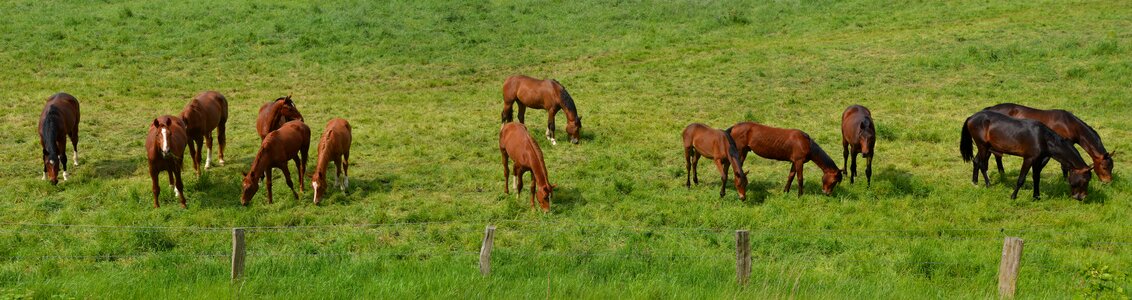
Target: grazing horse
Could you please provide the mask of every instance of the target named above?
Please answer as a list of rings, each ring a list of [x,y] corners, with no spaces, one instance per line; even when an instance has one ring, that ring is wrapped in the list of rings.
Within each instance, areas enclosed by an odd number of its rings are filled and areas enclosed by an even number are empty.
[[[965,120],[961,133],[960,151],[964,161],[972,161],[972,141],[979,150],[973,164],[972,182],[977,185],[980,170],[986,186],[990,187],[987,173],[989,156],[993,153],[1002,153],[1020,156],[1024,158],[1020,174],[1011,197],[1015,199],[1019,189],[1024,183],[1028,171],[1033,168],[1033,179],[1034,183],[1033,198],[1039,199],[1040,173],[1051,157],[1069,169],[1068,180],[1073,198],[1081,200],[1086,196],[1092,168],[1086,164],[1070,141],[1066,140],[1038,121],[1026,119],[1017,119],[992,111],[985,110],[974,114]]]
[[[284,124],[290,121],[297,120],[303,121],[303,118],[291,98],[291,94],[263,104],[260,109],[256,122],[256,128],[261,140],[265,138],[267,134],[279,128]]]
[[[49,97],[41,114],[38,131],[42,148],[43,170],[43,179],[47,179],[55,186],[58,182],[58,175],[61,167],[63,180],[67,180],[67,169],[66,138],[70,138],[74,152],[73,165],[78,166],[77,158],[78,128],[80,117],[79,103],[77,99],[71,95],[60,92]]]
[[[549,212],[553,190],[558,186],[550,184],[542,151],[531,137],[525,125],[511,122],[502,125],[499,140],[499,148],[501,152],[504,169],[505,185],[505,193],[509,193],[510,176],[515,176],[515,187],[517,196],[521,195],[523,173],[528,172],[532,173],[531,196],[531,207],[534,209],[536,198],[543,212]],[[513,174],[509,173],[513,170],[507,166],[509,158],[514,161]]]
[[[752,122],[739,122],[729,129],[730,134],[737,144],[740,155],[739,162],[745,161],[747,152],[750,151],[764,158],[775,160],[792,162],[792,166],[788,176],[784,191],[789,193],[795,174],[798,178],[799,196],[803,195],[803,174],[805,162],[812,161],[823,171],[822,190],[824,194],[830,195],[835,187],[842,180],[842,172],[824,150],[805,133],[795,129],[786,129],[771,127]]]
[[[866,166],[865,173],[867,181],[867,185],[871,187],[871,176],[872,172],[871,165],[873,159],[876,139],[874,124],[871,117],[871,113],[866,107],[858,105],[851,105],[843,113],[841,126],[844,163],[850,172],[850,183],[853,183],[857,172],[857,155],[860,154],[866,159]],[[852,165],[849,164],[849,157],[852,156]]]
[[[351,128],[349,124],[346,120],[339,118],[334,118],[328,122],[320,140],[318,147],[318,156],[315,170],[311,179],[314,196],[313,200],[316,205],[320,202],[320,198],[324,193],[326,189],[326,181],[325,183],[326,171],[332,161],[336,165],[336,177],[335,185],[339,186],[343,194],[348,186],[348,176],[349,154],[352,139]]]
[[[147,155],[155,208],[159,207],[158,199],[160,191],[158,180],[158,175],[163,171],[167,172],[168,178],[176,197],[178,197],[182,208],[187,208],[183,192],[184,188],[181,176],[183,161],[183,154],[188,142],[186,126],[182,120],[174,116],[166,115],[153,120],[148,132],[145,144]]]
[[[682,134],[683,140],[684,156],[686,164],[686,187],[691,187],[692,178],[698,185],[698,160],[702,156],[712,159],[721,175],[721,184],[720,197],[724,197],[728,169],[732,164],[735,178],[735,185],[741,201],[745,199],[746,187],[748,183],[746,174],[742,169],[742,161],[739,157],[739,152],[735,142],[732,138],[730,130],[722,130],[714,129],[700,123],[692,123],[685,128]]]
[[[1113,158],[1115,152],[1109,153],[1105,148],[1098,133],[1091,127],[1071,113],[1064,110],[1042,110],[1011,103],[1003,103],[984,109],[1001,113],[1015,118],[1030,119],[1040,122],[1063,138],[1073,143],[1079,144],[1092,159],[1094,170],[1100,181],[1107,183],[1112,181]],[[1003,172],[1001,153],[994,153],[999,171]],[[1063,175],[1068,175],[1068,169],[1062,168]]]
[[[258,190],[260,180],[265,180],[267,202],[272,204],[272,189],[271,168],[281,169],[288,185],[296,199],[300,198],[295,190],[287,165],[288,160],[294,160],[298,174],[299,188],[303,192],[303,179],[306,169],[310,138],[310,128],[301,121],[296,120],[288,122],[265,137],[252,163],[250,171],[246,172],[242,183],[241,204],[247,206],[248,202]]]
[[[565,112],[567,119],[567,126],[566,130],[571,139],[571,143],[578,144],[582,125],[580,116],[572,98],[565,88],[557,80],[551,79],[545,81],[522,75],[516,75],[507,78],[503,86],[504,106],[502,114],[502,123],[512,122],[512,107],[513,103],[518,105],[518,118],[520,123],[525,123],[525,108],[544,109],[548,110],[548,123],[546,131],[546,138],[550,140],[552,145],[556,145],[555,132],[555,116],[560,109]]]
[[[226,146],[226,122],[228,118],[228,103],[225,97],[216,91],[206,91],[197,95],[185,106],[180,115],[181,120],[186,124],[186,131],[189,141],[188,146],[193,162],[193,166],[197,176],[200,176],[200,167],[201,155],[205,145],[208,149],[205,158],[205,169],[210,168],[211,163],[212,137],[212,131],[216,128],[219,147],[219,164],[224,165],[224,150]]]

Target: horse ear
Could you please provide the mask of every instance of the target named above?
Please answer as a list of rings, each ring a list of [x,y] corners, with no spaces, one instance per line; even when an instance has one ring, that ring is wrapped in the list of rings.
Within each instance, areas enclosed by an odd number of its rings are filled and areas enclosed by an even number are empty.
[[[242,176],[246,177],[248,173],[245,171],[241,171]]]
[[[155,118],[154,120],[153,118],[152,125],[154,127],[159,127],[160,125],[159,120]]]
[[[1116,156],[1117,152],[1118,151],[1113,151],[1107,154],[1107,155],[1110,159]]]

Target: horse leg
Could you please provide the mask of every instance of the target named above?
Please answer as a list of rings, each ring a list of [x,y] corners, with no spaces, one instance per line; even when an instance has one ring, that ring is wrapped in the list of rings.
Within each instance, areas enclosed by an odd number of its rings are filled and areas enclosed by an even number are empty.
[[[526,106],[520,102],[515,102],[516,106],[518,106],[517,116],[520,123],[525,124],[525,114]]]
[[[299,186],[299,191],[304,192],[303,182],[303,178],[305,175],[302,168],[300,164],[300,159],[296,158],[295,161],[297,172],[299,172],[298,176]],[[287,177],[288,185],[291,186],[290,179],[289,171],[284,171],[284,175]],[[294,189],[292,186],[292,190],[294,194]],[[297,194],[296,195],[296,199],[298,199]]]
[[[1027,173],[1030,169],[1035,161],[1035,158],[1024,158],[1022,166],[1016,185],[1010,199],[1016,199],[1017,194],[1020,188],[1024,183]]]
[[[784,189],[784,193],[789,193],[795,176],[796,175],[796,171],[793,165],[792,165],[788,176],[786,185]]]
[[[515,182],[513,187],[516,191],[516,195],[517,199],[521,199],[522,187],[523,187],[522,180],[523,175],[524,171],[520,168],[519,168],[517,162],[513,171]],[[532,204],[533,207],[533,201]]]
[[[871,153],[866,159],[866,168],[865,172],[867,180],[867,187],[871,187],[871,179],[872,171],[871,164],[873,159],[873,155]]]
[[[285,168],[281,168],[286,183],[291,190],[296,200],[299,200],[299,196],[297,192],[295,190],[293,182],[291,178],[291,175],[288,169],[289,168],[283,167]]]
[[[843,147],[843,165],[841,165],[847,168],[841,170],[842,174],[848,174],[847,169],[849,165],[849,160],[848,162],[849,154],[850,156],[849,151],[848,142],[843,139],[842,145]],[[851,182],[852,184],[852,180],[851,178]]]
[[[343,154],[343,172],[344,176],[343,187],[343,193],[348,188],[349,178],[348,172],[349,160],[349,153],[347,152]]]
[[[77,145],[78,141],[78,133],[76,129],[74,132],[69,133],[69,138],[70,138],[73,149],[73,163],[74,167],[79,165],[77,157],[78,157]]]
[[[697,151],[693,151],[692,156],[692,162],[691,171],[692,169],[693,182],[698,185],[699,184],[698,175],[698,160],[699,160],[701,156]]]
[[[690,152],[692,151],[690,147],[685,147],[684,150],[684,157],[686,164],[686,188],[690,188],[691,184],[691,154]]]
[[[343,169],[342,160],[340,156],[334,160],[336,173],[334,174],[336,175],[335,182],[342,192],[345,192],[345,187],[343,181],[343,175],[342,173]]]
[[[859,153],[855,152],[850,155],[852,159],[851,158],[850,177],[850,184],[853,184],[855,181],[855,177],[857,173],[857,165],[856,163],[858,154]]]
[[[556,128],[555,127],[555,123],[554,119],[557,112],[557,108],[555,107],[547,108],[548,112],[548,122],[546,134],[546,137],[551,141],[552,145],[556,145],[555,132]]]
[[[204,138],[205,140],[205,145],[207,148],[205,158],[205,167],[206,169],[210,168],[211,164],[211,159],[212,139],[212,135],[210,131],[209,133],[205,134]]]
[[[803,195],[804,189],[803,170],[804,172],[804,160],[803,162],[796,164],[794,167],[797,174],[798,183],[799,189],[798,195],[801,196]]]
[[[196,172],[198,177],[200,176],[201,172],[200,164],[202,159],[201,157],[204,149],[203,140],[203,136],[199,136],[190,141],[190,144],[195,144],[196,151],[192,154],[194,159],[194,169]]]
[[[218,125],[217,130],[217,137],[219,149],[218,161],[218,165],[222,166],[225,164],[224,155],[226,144],[226,120],[222,120]]]
[[[308,164],[308,159],[309,143],[302,146],[300,150],[300,156],[302,168],[298,170],[299,174],[298,173],[299,191],[301,192],[305,192],[304,181],[303,181],[307,170]]]
[[[727,172],[729,163],[725,163],[721,158],[715,158],[714,162],[718,169],[721,173],[721,183],[720,198],[724,197],[725,193],[725,188],[727,180]]]
[[[991,156],[991,152],[986,149],[985,146],[980,146],[974,162],[975,173],[973,175],[973,183],[977,185],[977,178],[979,171],[982,174],[984,181],[986,187],[989,187],[989,178],[987,175],[987,171],[989,168],[989,157]]]
[[[1048,162],[1050,158],[1047,156],[1035,162],[1036,163],[1032,166],[1033,172],[1033,196],[1035,200],[1041,199],[1040,198],[1039,188],[1041,171],[1045,168],[1044,167]]]
[[[159,203],[158,199],[159,197],[160,189],[158,181],[158,176],[160,172],[156,170],[157,169],[150,165],[149,172],[151,179],[153,199],[155,208],[159,208]]]
[[[172,173],[176,178],[176,185],[174,189],[175,194],[179,198],[182,208],[187,208],[185,199],[183,190],[184,192],[183,182],[181,176],[181,168],[179,164],[174,164],[174,169]]]
[[[264,176],[266,192],[266,196],[267,198],[268,204],[272,204],[273,203],[272,180],[272,172],[270,166],[266,172],[265,170],[265,176]]]
[[[503,110],[501,114],[501,119],[502,123],[512,122],[513,118],[513,111],[512,107],[514,100],[512,99],[507,99],[505,96],[504,101],[504,106]]]
[[[60,165],[62,169],[63,180],[65,181],[68,180],[67,172],[68,168],[67,163],[67,157],[65,149],[66,141],[57,142],[57,146],[59,150],[60,161]]]
[[[502,161],[504,170],[504,174],[505,182],[504,186],[505,190],[505,194],[509,194],[510,184],[510,168],[508,164],[508,157],[506,151],[502,148],[500,148],[501,153],[502,157]]]
[[[1002,154],[996,153],[994,155],[997,166],[997,168],[1000,173],[1000,175],[1004,175],[1004,170],[1002,162]]]
[[[175,178],[173,174],[173,168],[169,166],[166,170],[167,175],[170,186],[175,192],[176,195],[176,189]]]

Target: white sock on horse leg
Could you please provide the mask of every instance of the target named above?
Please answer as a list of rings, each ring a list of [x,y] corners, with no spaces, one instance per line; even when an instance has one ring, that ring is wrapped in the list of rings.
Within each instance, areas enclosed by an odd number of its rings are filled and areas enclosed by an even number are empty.
[[[211,149],[207,149],[206,152],[206,161],[205,168],[209,168],[210,167],[211,155]]]
[[[63,176],[63,180],[66,181],[68,180],[67,172],[65,171],[63,171],[62,176]]]
[[[77,150],[73,150],[73,164],[74,166],[78,166],[79,164],[77,161],[78,153],[77,155]]]

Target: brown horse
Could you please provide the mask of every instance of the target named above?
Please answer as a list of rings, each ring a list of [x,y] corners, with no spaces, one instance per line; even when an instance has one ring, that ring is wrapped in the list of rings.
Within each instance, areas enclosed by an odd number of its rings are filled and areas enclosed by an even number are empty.
[[[502,125],[499,140],[499,148],[501,152],[504,169],[505,185],[505,193],[509,193],[510,178],[512,169],[508,165],[509,158],[514,161],[513,172],[515,179],[516,196],[521,195],[523,173],[528,172],[532,173],[531,196],[531,205],[534,209],[536,198],[543,212],[549,212],[552,195],[556,185],[550,185],[542,151],[531,137],[525,125],[511,122]]]
[[[225,97],[216,91],[206,91],[197,95],[185,106],[180,115],[181,120],[186,124],[186,132],[189,140],[188,147],[193,160],[193,167],[198,177],[200,173],[201,152],[205,150],[204,145],[208,148],[205,158],[205,168],[211,168],[212,132],[216,128],[219,147],[219,164],[224,165],[224,150],[226,146],[226,122],[228,118],[228,103]]]
[[[78,128],[80,113],[78,100],[70,94],[60,92],[49,97],[41,114],[38,131],[42,148],[43,170],[43,179],[49,180],[55,186],[58,182],[58,175],[61,167],[63,180],[67,180],[67,169],[66,138],[70,138],[74,150],[73,165],[78,166],[77,158]]]
[[[857,155],[860,154],[866,159],[866,166],[865,173],[867,181],[867,185],[871,187],[871,176],[872,172],[871,165],[874,154],[874,148],[876,140],[875,128],[871,117],[871,113],[866,107],[858,105],[851,105],[843,112],[841,125],[844,162],[850,172],[850,183],[854,183],[854,179],[857,173]],[[852,165],[849,164],[849,157],[852,156]]]
[[[336,165],[336,180],[335,185],[339,186],[344,194],[348,186],[348,176],[349,154],[352,139],[351,128],[349,124],[346,120],[339,118],[334,118],[328,122],[320,140],[318,147],[318,156],[315,170],[312,176],[312,186],[314,193],[314,202],[316,205],[320,202],[320,198],[324,193],[326,189],[326,181],[325,183],[326,171],[332,161]]]
[[[993,111],[985,110],[968,117],[961,130],[960,151],[964,161],[972,161],[972,143],[979,148],[973,164],[972,182],[977,185],[980,170],[986,184],[989,188],[989,180],[987,173],[989,156],[993,153],[1004,153],[1023,157],[1022,169],[1010,199],[1015,199],[1020,188],[1024,183],[1028,170],[1033,169],[1034,190],[1032,195],[1035,199],[1039,198],[1040,173],[1051,157],[1060,162],[1065,168],[1069,168],[1068,180],[1073,198],[1081,200],[1086,196],[1092,168],[1087,165],[1071,142],[1063,138],[1038,121],[1026,119],[1017,119]]]
[[[310,128],[301,121],[296,120],[288,122],[265,137],[252,163],[250,171],[244,174],[241,198],[241,204],[245,206],[258,190],[260,180],[264,180],[266,187],[266,195],[268,203],[273,203],[272,196],[272,189],[271,168],[281,169],[288,185],[296,199],[300,198],[295,191],[287,165],[288,160],[294,160],[299,177],[299,189],[303,192],[303,178],[305,173],[310,139]]]
[[[692,178],[698,185],[698,160],[702,156],[712,159],[721,175],[721,184],[720,197],[724,197],[728,167],[734,165],[735,185],[741,201],[745,199],[746,187],[748,183],[746,174],[742,169],[742,161],[739,157],[739,152],[735,142],[731,137],[730,128],[726,131],[711,128],[701,123],[692,123],[685,128],[682,134],[683,140],[684,156],[686,164],[686,187],[691,187]]]
[[[798,178],[799,196],[803,195],[803,174],[805,162],[812,161],[823,171],[822,190],[824,194],[829,195],[842,178],[842,173],[825,151],[804,132],[794,129],[786,129],[771,127],[752,122],[740,122],[729,129],[730,134],[737,144],[740,155],[740,162],[745,161],[748,150],[764,158],[781,161],[790,161],[792,165],[784,191],[789,193],[795,174]]]
[[[1015,118],[1032,119],[1040,122],[1063,138],[1073,143],[1079,144],[1092,159],[1095,173],[1102,182],[1108,183],[1112,181],[1113,159],[1115,152],[1109,153],[1105,148],[1098,133],[1091,127],[1071,113],[1064,110],[1042,110],[1011,103],[1002,103],[985,109],[1008,115]],[[999,171],[1003,174],[1002,153],[994,153]],[[1063,175],[1068,175],[1068,169],[1062,168]]]
[[[148,159],[149,173],[151,180],[155,208],[159,207],[158,199],[160,191],[158,180],[158,175],[163,171],[167,172],[168,178],[176,197],[178,197],[182,208],[186,208],[186,202],[182,191],[184,190],[181,174],[183,162],[183,156],[188,140],[184,122],[177,117],[166,115],[153,120],[148,132],[145,145]]]
[[[291,94],[285,97],[278,98],[261,106],[256,122],[256,126],[257,132],[262,139],[266,137],[268,133],[279,128],[285,123],[295,120],[304,120],[291,98]]]
[[[581,119],[572,98],[565,88],[555,79],[541,80],[522,75],[516,75],[507,78],[503,86],[504,106],[502,114],[502,123],[512,122],[512,103],[518,104],[518,118],[520,123],[525,123],[525,108],[544,109],[548,110],[548,123],[545,137],[550,140],[552,145],[556,145],[555,132],[555,114],[560,110],[564,111],[568,120],[566,130],[574,144],[578,144],[582,126]]]

